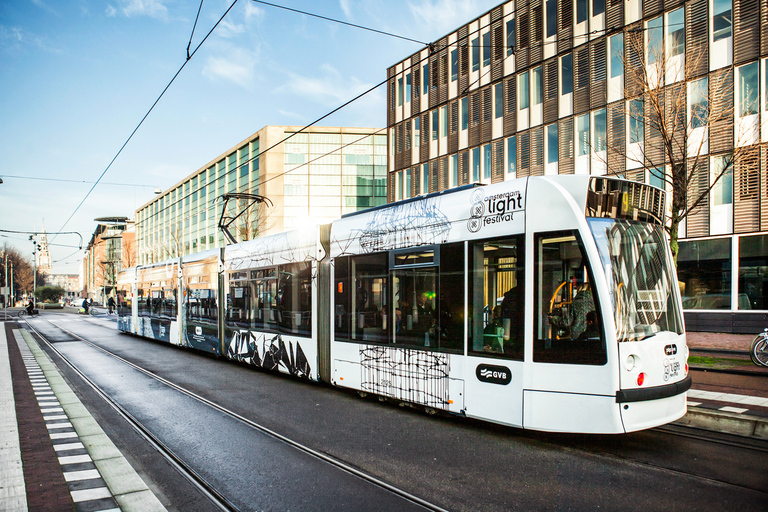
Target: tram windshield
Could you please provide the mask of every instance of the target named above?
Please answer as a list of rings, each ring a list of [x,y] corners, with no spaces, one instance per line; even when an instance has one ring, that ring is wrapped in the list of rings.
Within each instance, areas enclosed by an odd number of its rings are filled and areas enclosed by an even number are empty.
[[[658,332],[667,331],[681,334],[683,330],[679,306],[674,293],[676,282],[663,228],[657,224],[618,219],[588,218],[588,222],[595,240],[609,284],[618,341],[637,341],[653,336]]]

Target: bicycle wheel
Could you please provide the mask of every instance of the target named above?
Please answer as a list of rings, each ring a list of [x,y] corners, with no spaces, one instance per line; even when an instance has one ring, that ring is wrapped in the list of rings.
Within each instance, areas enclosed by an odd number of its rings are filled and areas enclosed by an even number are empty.
[[[750,351],[750,356],[752,360],[756,365],[761,366],[768,367],[768,335],[764,334],[758,334],[755,338],[752,343]]]
[[[25,310],[20,310],[18,314],[19,317],[22,317],[27,315],[27,311]]]

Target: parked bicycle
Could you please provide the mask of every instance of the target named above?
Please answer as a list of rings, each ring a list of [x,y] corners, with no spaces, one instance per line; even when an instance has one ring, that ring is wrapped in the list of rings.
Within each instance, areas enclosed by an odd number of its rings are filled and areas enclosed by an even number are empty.
[[[751,344],[750,351],[750,356],[755,365],[768,367],[768,328],[766,328],[763,333],[759,333],[754,339]]]

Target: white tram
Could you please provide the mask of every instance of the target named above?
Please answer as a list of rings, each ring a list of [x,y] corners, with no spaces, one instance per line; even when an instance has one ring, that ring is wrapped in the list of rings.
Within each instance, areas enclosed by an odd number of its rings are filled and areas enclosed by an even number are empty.
[[[407,200],[345,216],[330,224],[258,239],[150,266],[128,269],[119,276],[119,330],[198,349],[252,365],[418,405],[521,428],[562,432],[623,433],[665,424],[685,415],[689,378],[679,290],[663,228],[664,197],[662,190],[639,183],[586,176],[530,177],[486,186],[470,186]]]

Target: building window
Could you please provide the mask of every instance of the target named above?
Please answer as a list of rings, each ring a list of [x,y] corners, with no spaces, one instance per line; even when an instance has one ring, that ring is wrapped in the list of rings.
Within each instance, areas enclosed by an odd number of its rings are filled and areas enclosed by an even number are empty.
[[[397,85],[397,92],[398,97],[397,99],[398,103],[398,107],[403,105],[403,80],[402,78],[398,78]]]
[[[605,11],[605,0],[592,0],[592,16],[597,16],[604,13]]]
[[[429,193],[429,165],[424,163],[422,173],[422,180],[421,185],[422,193]]]
[[[440,122],[441,130],[440,128],[441,133],[441,137],[446,137],[448,132],[448,123],[447,106],[443,106],[441,109],[441,124]]]
[[[713,0],[713,42],[730,37],[732,34],[732,4],[731,0]]]
[[[406,78],[405,101],[406,103],[410,102],[412,91],[411,93],[412,83],[411,73],[407,73]]]
[[[669,57],[672,57],[683,54],[685,50],[685,32],[684,9],[682,7],[669,13],[667,19],[667,37]]]
[[[561,59],[561,95],[571,94],[573,91],[573,73],[572,54],[566,54]]]
[[[755,236],[742,236],[739,240],[738,309],[747,309],[768,310],[768,235],[757,235]]]
[[[480,42],[479,38],[473,39],[471,44],[472,48],[472,71],[476,71],[479,70],[480,64]]]
[[[681,291],[684,309],[731,309],[731,238],[680,242],[678,256],[678,279],[681,284]]]
[[[490,31],[482,35],[483,45],[483,67],[489,66],[491,61],[491,35]]]
[[[515,22],[514,17],[508,21],[506,25],[507,37],[506,41],[507,47],[507,56],[513,54],[515,50]]]
[[[429,64],[427,63],[428,64],[424,64],[423,69],[422,79],[423,85],[423,94],[427,94],[429,90]]]
[[[711,179],[714,183],[711,194],[712,198],[712,204],[716,206],[729,204],[733,204],[733,168],[731,155],[712,156],[711,175]]]
[[[527,70],[526,72],[520,74],[518,84],[518,99],[519,109],[521,110],[525,109],[529,107],[529,78]]]
[[[517,137],[513,136],[507,139],[508,148],[507,155],[507,172],[512,175],[513,178],[516,177],[516,138]]]
[[[555,122],[547,127],[547,142],[548,146],[547,157],[547,163],[550,164],[558,162],[558,126]]]
[[[737,68],[739,101],[739,117],[743,117],[749,115],[757,114],[759,97],[758,88],[759,64],[757,61],[750,64],[744,65]]]
[[[494,93],[495,97],[494,99],[495,103],[494,107],[495,117],[497,119],[503,117],[504,106],[503,101],[503,82],[500,82],[495,85]]]
[[[594,140],[594,146],[593,150],[596,152],[601,152],[606,151],[607,147],[606,136],[606,109],[601,109],[594,112],[594,131],[595,135]]]
[[[411,187],[411,169],[409,169],[405,170],[404,198],[406,199],[410,197]]]
[[[432,135],[431,140],[437,140],[438,138],[439,115],[439,111],[437,109],[432,112],[431,131]]]
[[[610,62],[611,68],[610,77],[613,78],[624,75],[623,65],[624,55],[623,42],[624,34],[618,34],[610,37]]]
[[[543,99],[542,89],[543,83],[543,66],[538,66],[532,70],[532,102],[534,106],[542,104]]]
[[[455,49],[451,51],[451,81],[453,82],[457,81],[458,75],[458,51],[459,50]]]
[[[663,167],[658,167],[649,169],[649,178],[648,183],[652,186],[654,186],[662,189],[666,189],[665,182],[665,173]]]
[[[461,114],[462,118],[461,123],[461,130],[467,130],[469,122],[468,97],[464,96],[461,100]]]
[[[546,38],[552,37],[556,35],[557,28],[557,0],[546,0]]]
[[[577,132],[578,136],[577,143],[577,156],[581,156],[588,155],[590,151],[590,127],[589,114],[585,114],[577,117]]]
[[[480,181],[480,149],[481,148],[477,147],[472,149],[472,157],[473,179],[474,182]]]
[[[644,141],[643,100],[631,100],[629,103],[629,143],[638,143]]]
[[[492,158],[491,151],[491,144],[487,144],[483,146],[484,167],[483,171],[484,179],[491,179],[491,167]]]
[[[459,183],[459,177],[458,170],[459,172],[458,165],[459,167],[458,158],[458,154],[451,155],[451,186],[457,186]]]
[[[413,146],[415,147],[419,147],[420,143],[420,118],[421,117],[417,116],[414,119],[414,136],[413,134],[414,139]]]
[[[662,40],[662,29],[663,21],[661,16],[660,16],[647,22],[646,30],[647,40],[647,64],[663,63]]]
[[[706,126],[708,122],[708,79],[705,77],[698,80],[692,81],[688,83],[688,93],[690,104],[690,125],[692,129]]]
[[[588,13],[588,0],[576,0],[576,23],[579,24],[587,20]]]

